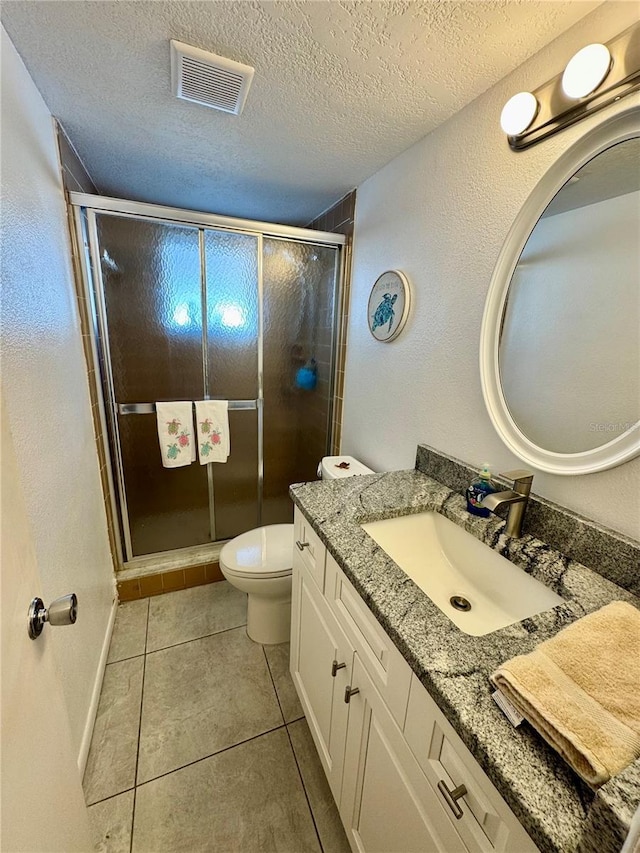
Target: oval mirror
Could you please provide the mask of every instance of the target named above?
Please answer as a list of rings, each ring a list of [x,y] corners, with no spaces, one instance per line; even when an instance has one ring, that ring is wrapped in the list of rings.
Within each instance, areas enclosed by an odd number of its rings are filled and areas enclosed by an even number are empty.
[[[640,452],[640,122],[637,111],[610,121],[583,138],[556,163],[526,202],[502,250],[488,293],[481,337],[481,370],[483,391],[490,416],[501,437],[514,453],[538,469],[560,474],[587,473],[618,465]]]

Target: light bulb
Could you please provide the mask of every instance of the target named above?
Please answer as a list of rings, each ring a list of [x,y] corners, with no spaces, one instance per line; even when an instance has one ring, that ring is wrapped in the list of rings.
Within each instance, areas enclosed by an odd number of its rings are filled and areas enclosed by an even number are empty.
[[[520,92],[512,97],[505,105],[502,111],[500,121],[503,131],[510,136],[515,136],[524,132],[532,123],[538,111],[538,101],[532,93],[526,92]]]
[[[607,75],[611,66],[611,55],[606,45],[594,43],[583,48],[574,55],[566,66],[562,79],[562,87],[564,92],[568,97],[576,99],[586,97],[600,85]]]

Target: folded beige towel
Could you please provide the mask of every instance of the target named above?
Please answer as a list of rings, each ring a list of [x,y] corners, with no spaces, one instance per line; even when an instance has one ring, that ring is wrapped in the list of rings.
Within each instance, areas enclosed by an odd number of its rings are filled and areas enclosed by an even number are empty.
[[[596,789],[640,756],[640,611],[628,603],[616,601],[566,627],[554,637],[540,644],[532,653],[516,657],[504,663],[491,677],[494,684],[547,741],[585,781]]]

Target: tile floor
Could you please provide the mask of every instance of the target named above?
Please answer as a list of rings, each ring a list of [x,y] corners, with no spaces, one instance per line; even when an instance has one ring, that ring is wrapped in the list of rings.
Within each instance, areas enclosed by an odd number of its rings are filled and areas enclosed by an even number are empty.
[[[84,781],[84,791],[97,852],[107,853],[147,853],[213,851],[220,853],[348,853],[349,846],[288,670],[289,645],[259,646],[246,636],[246,596],[225,582],[220,582],[119,605]]]

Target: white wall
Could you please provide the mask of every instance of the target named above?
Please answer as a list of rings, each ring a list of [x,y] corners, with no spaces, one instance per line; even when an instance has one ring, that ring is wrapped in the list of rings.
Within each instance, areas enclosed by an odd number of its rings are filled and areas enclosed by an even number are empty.
[[[64,203],[52,117],[3,28],[1,34],[2,200],[2,306],[1,368],[3,401],[8,414],[32,532],[45,601],[75,591],[79,600],[78,622],[72,627],[46,628],[37,643],[52,643],[65,697],[74,749],[80,755],[114,596],[114,583],[91,416],[90,402],[70,260]],[[28,603],[24,601],[25,629]]]
[[[512,153],[498,124],[502,106],[513,93],[538,86],[562,69],[573,53],[593,40],[606,41],[637,20],[637,4],[607,2],[483,95],[366,181],[357,191],[352,297],[347,358],[342,452],[355,455],[378,471],[413,467],[417,442],[423,442],[473,464],[490,460],[498,472],[521,466],[493,430],[484,406],[479,377],[479,335],[485,299],[498,254],[520,207],[547,169],[567,147],[609,115],[640,102],[638,94],[525,151]],[[640,457],[618,468],[590,475],[569,478],[537,472],[533,491],[638,539],[640,512]],[[400,338],[391,344],[375,343],[366,326],[366,308],[370,287],[384,269],[403,269],[414,285],[413,315]]]

